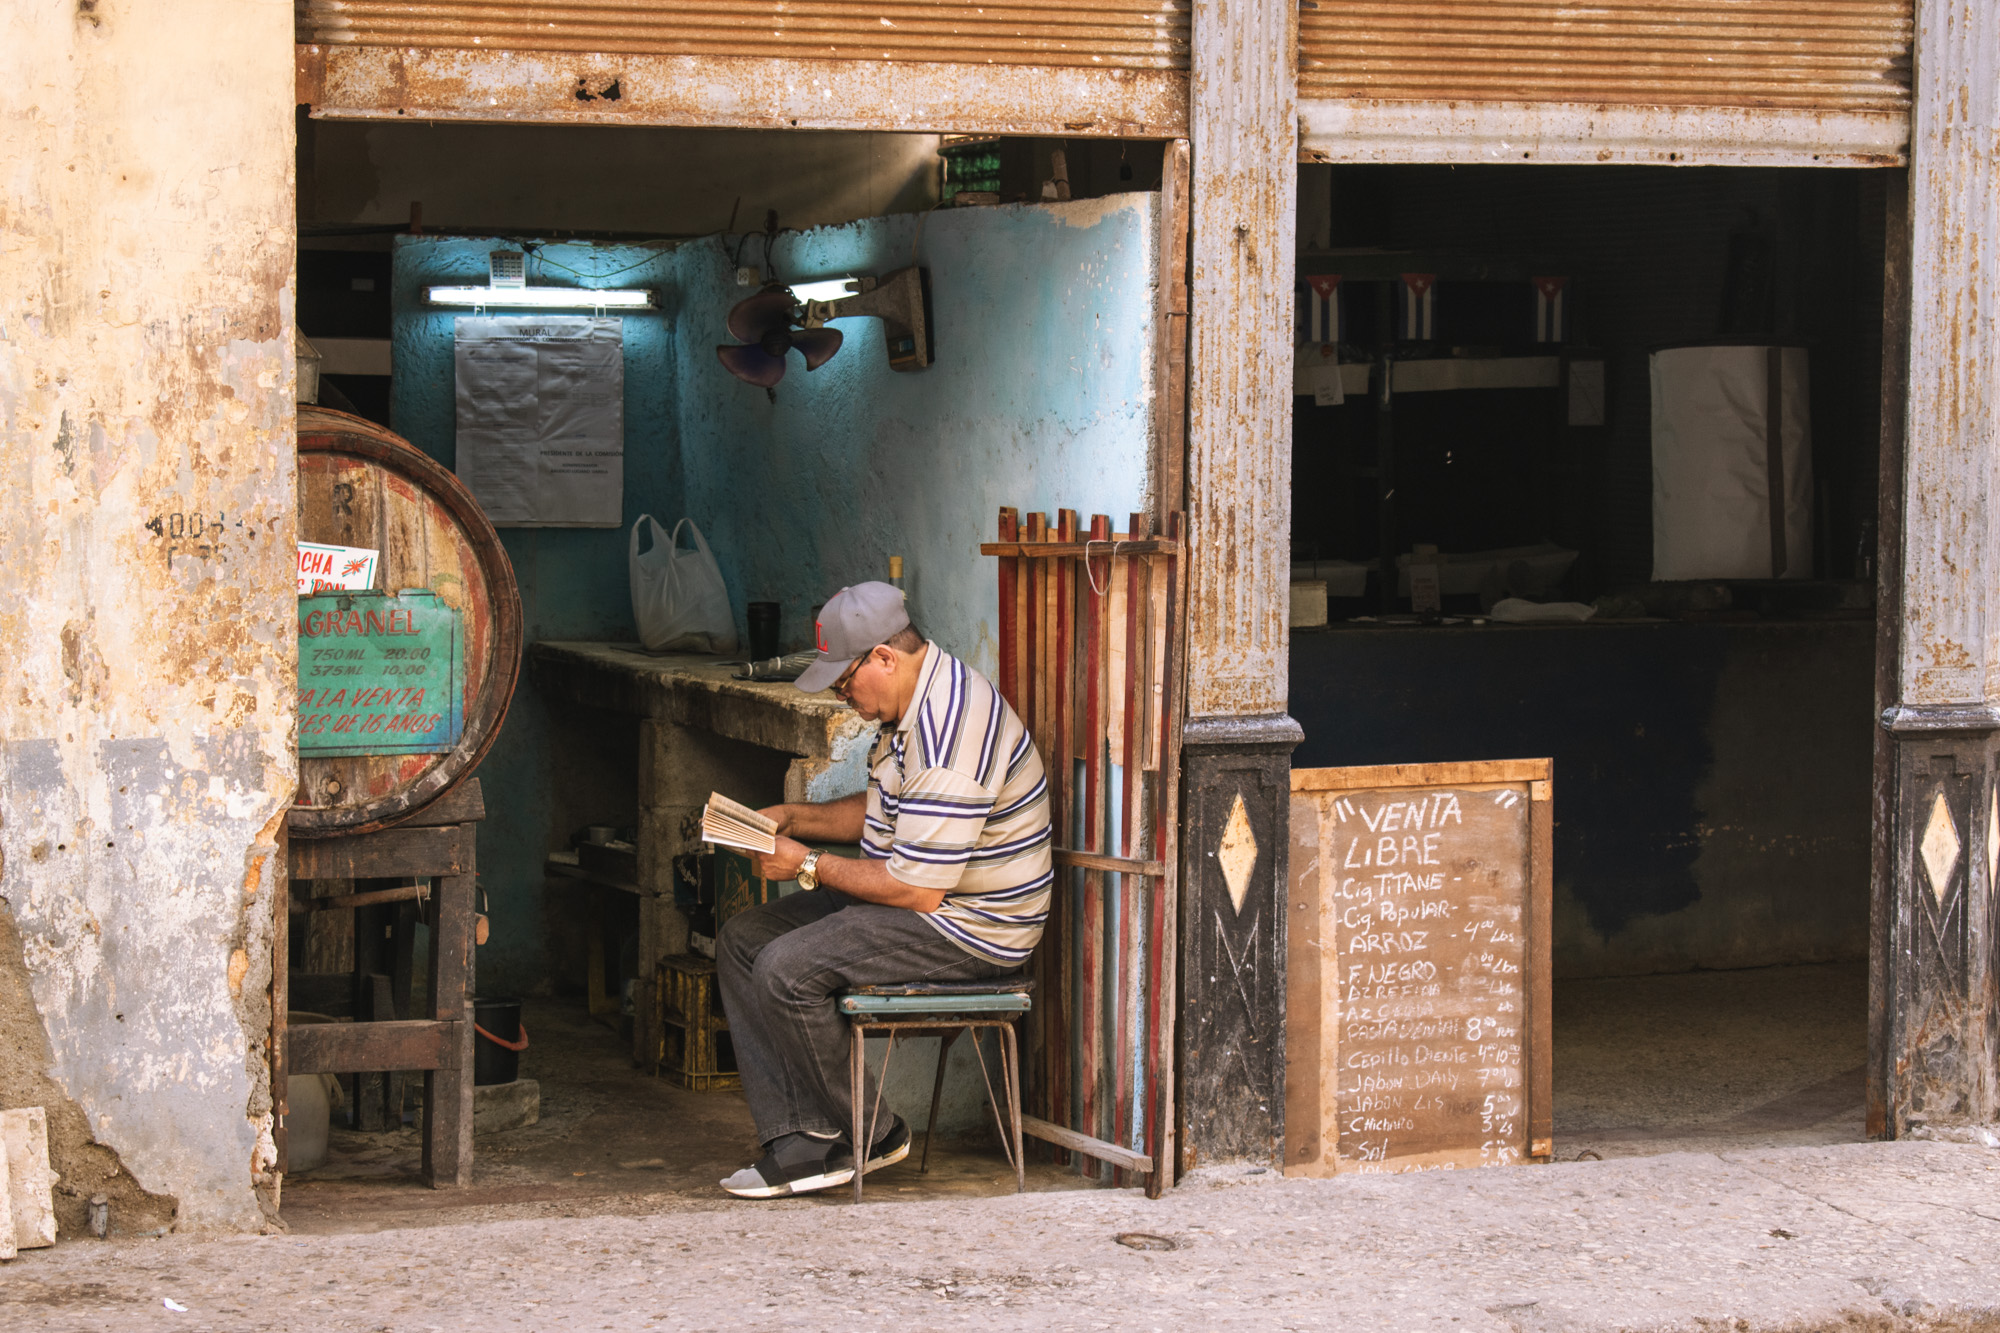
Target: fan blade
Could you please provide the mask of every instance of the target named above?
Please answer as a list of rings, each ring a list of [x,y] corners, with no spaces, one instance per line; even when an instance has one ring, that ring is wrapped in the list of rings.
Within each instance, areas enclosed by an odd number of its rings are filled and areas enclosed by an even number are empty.
[[[844,337],[839,330],[823,327],[797,331],[792,336],[792,345],[804,355],[807,371],[815,370],[833,356],[841,347]]]
[[[743,345],[717,345],[717,355],[724,367],[735,377],[745,382],[767,388],[776,386],[784,376],[786,366],[784,357],[772,357],[755,344]]]
[[[781,288],[760,292],[738,303],[731,311],[726,322],[731,335],[746,343],[757,343],[769,330],[787,328],[797,301],[788,289]]]

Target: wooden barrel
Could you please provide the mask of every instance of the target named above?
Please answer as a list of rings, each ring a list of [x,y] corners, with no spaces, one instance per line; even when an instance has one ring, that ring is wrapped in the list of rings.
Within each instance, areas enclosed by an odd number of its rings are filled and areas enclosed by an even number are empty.
[[[482,509],[452,472],[383,427],[347,413],[301,404],[298,414],[299,541],[380,552],[370,589],[300,595],[299,790],[287,823],[294,836],[317,837],[370,832],[407,818],[469,776],[498,734],[519,675],[523,636],[521,604],[511,564]]]

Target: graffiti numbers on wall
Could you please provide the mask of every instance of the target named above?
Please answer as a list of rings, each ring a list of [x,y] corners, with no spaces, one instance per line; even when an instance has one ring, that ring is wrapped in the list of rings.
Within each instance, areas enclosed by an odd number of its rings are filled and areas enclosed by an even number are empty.
[[[170,561],[175,555],[186,555],[205,560],[225,560],[224,541],[230,531],[244,529],[241,518],[231,520],[223,510],[211,514],[196,510],[157,512],[141,525],[161,543],[165,557]]]

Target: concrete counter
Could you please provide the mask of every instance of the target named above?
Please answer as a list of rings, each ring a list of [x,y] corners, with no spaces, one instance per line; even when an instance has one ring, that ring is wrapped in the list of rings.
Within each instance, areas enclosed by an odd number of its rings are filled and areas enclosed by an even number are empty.
[[[688,919],[674,904],[673,858],[699,847],[699,811],[713,789],[757,807],[779,802],[830,801],[863,789],[875,728],[829,692],[804,694],[791,683],[735,680],[741,662],[708,655],[647,653],[636,644],[543,640],[529,647],[529,677],[544,696],[570,705],[633,717],[638,735],[636,888],[640,913],[633,1058],[650,1069],[660,1048],[656,978],[659,959],[689,950]],[[967,1133],[984,1125],[983,1084],[968,1041],[952,1048],[938,1124],[943,1135]],[[935,1064],[922,1038],[923,1054],[897,1058],[887,1081],[887,1102],[917,1129],[927,1121]],[[574,882],[549,881],[549,893],[580,891]]]
[[[635,644],[561,641],[533,643],[529,651],[533,676],[543,690],[586,706],[611,710],[679,727],[696,728],[723,738],[810,759],[839,760],[869,744],[875,729],[829,691],[806,695],[789,682],[735,680],[741,661],[699,654],[653,654]]]
[[[735,680],[741,662],[710,655],[647,653],[638,644],[541,640],[528,649],[530,679],[546,698],[635,718],[637,738],[635,890],[639,899],[637,1019],[634,1025],[634,1058],[649,1067],[656,1056],[658,1039],[653,988],[659,958],[689,952],[689,918],[675,906],[674,859],[699,848],[699,814],[712,790],[759,808],[780,802],[831,801],[865,787],[867,754],[877,728],[829,692],[806,694],[791,683]]]

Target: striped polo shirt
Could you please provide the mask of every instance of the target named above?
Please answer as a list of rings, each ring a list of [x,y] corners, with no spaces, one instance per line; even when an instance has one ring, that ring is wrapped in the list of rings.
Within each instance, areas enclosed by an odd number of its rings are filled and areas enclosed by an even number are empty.
[[[1004,964],[1024,963],[1042,935],[1053,881],[1049,801],[1044,767],[1026,728],[989,680],[929,642],[915,694],[895,731],[878,735],[871,758],[861,849],[866,857],[888,861],[891,875],[910,886],[946,891],[941,905],[924,919],[970,954]]]

